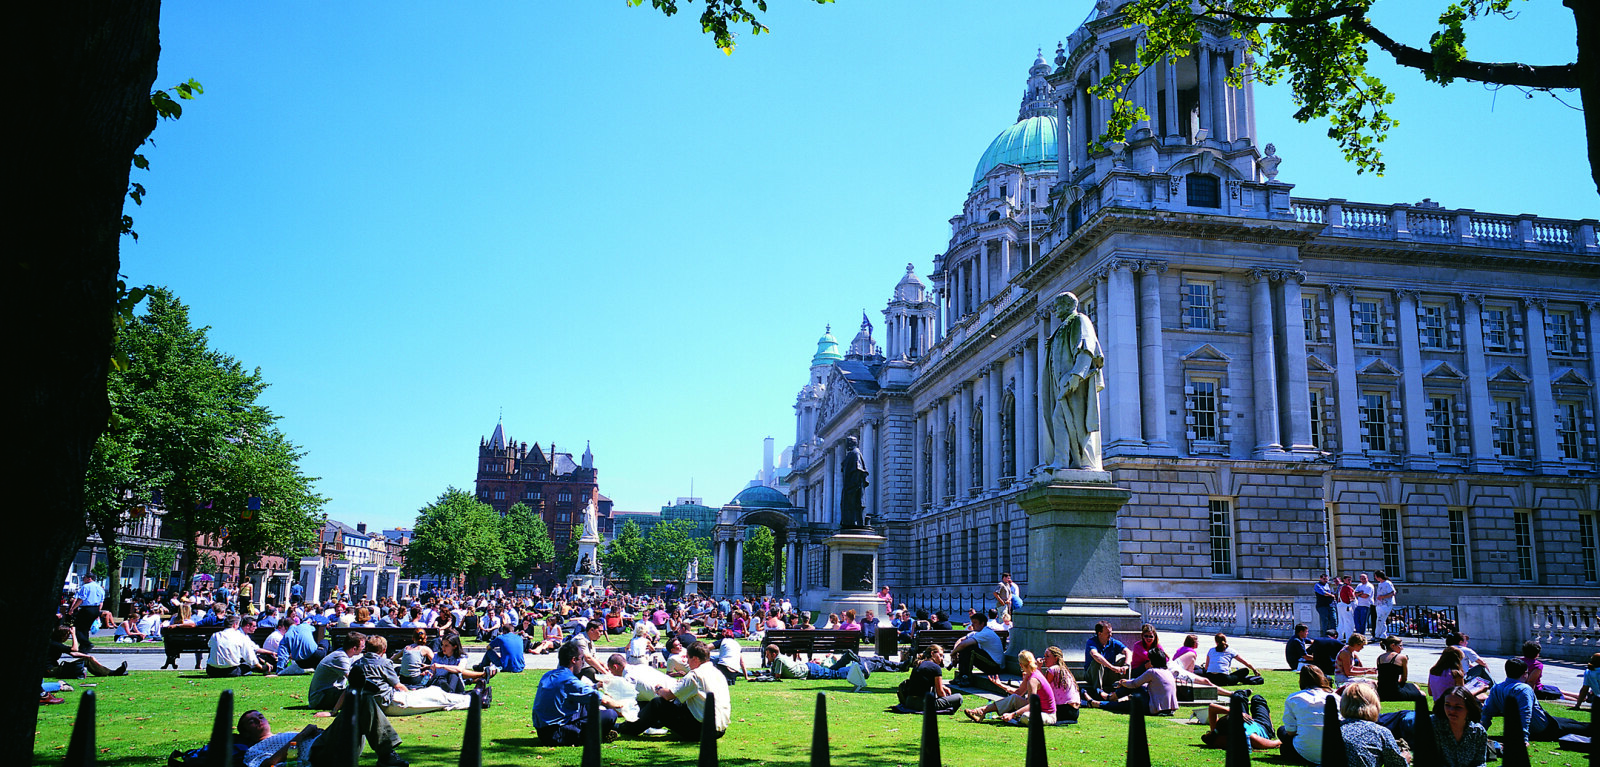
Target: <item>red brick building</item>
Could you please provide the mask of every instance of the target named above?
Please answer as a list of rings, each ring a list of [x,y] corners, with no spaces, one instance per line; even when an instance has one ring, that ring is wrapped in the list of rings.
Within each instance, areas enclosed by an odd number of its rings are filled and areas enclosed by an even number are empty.
[[[603,538],[611,537],[611,500],[598,492],[598,475],[592,452],[587,446],[580,458],[558,451],[552,442],[547,451],[537,444],[519,443],[506,437],[502,425],[497,424],[491,436],[480,443],[475,485],[477,498],[503,515],[516,503],[521,502],[543,517],[549,531],[559,560],[566,550],[573,527],[582,525],[582,513],[592,498],[597,503],[599,532]],[[547,568],[535,574],[533,580],[544,587],[557,581],[557,574]]]

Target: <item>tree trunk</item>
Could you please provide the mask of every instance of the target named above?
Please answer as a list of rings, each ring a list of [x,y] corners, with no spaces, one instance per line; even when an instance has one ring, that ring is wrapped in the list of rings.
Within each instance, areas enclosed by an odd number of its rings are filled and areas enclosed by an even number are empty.
[[[1580,100],[1583,108],[1589,162],[1597,193],[1600,193],[1600,51],[1595,50],[1600,44],[1600,4],[1592,0],[1565,0],[1564,4],[1573,10],[1577,31],[1577,55],[1575,71],[1579,85]]]
[[[17,190],[9,217],[13,244],[4,258],[5,321],[11,329],[10,390],[10,436],[25,448],[12,459],[14,506],[28,513],[15,534],[28,545],[13,547],[3,566],[0,613],[20,618],[10,653],[15,674],[0,689],[0,764],[32,763],[40,686],[55,605],[67,567],[84,538],[83,484],[89,455],[109,416],[105,379],[112,346],[122,209],[132,155],[154,128],[156,117],[149,100],[159,52],[159,2],[155,0],[84,0],[70,3],[26,3],[12,8],[10,48],[14,81],[27,84],[26,104],[12,122],[16,150],[9,156],[8,176]]]
[[[121,592],[120,573],[123,560],[113,542],[107,540],[102,532],[102,540],[106,545],[105,559],[107,564],[106,597],[102,609],[110,612],[114,616],[120,616],[121,602]]]

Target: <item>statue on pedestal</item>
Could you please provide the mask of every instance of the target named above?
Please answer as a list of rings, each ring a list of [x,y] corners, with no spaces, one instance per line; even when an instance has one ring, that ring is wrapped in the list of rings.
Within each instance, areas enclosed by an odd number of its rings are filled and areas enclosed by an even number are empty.
[[[580,540],[599,540],[598,532],[597,507],[595,501],[591,498],[583,514],[583,525],[580,537]]]
[[[1078,310],[1078,299],[1072,292],[1064,292],[1055,297],[1054,308],[1060,324],[1050,337],[1042,401],[1055,450],[1051,465],[1063,469],[1102,470],[1098,392],[1104,388],[1102,372],[1104,353],[1090,318]]]
[[[846,451],[842,463],[842,478],[839,502],[841,529],[867,529],[864,521],[863,494],[869,484],[867,468],[856,438],[852,436],[845,438]]]

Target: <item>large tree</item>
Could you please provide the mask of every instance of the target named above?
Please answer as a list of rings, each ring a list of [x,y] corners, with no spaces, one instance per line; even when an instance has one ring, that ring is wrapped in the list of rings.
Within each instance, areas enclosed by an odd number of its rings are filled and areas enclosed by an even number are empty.
[[[605,570],[622,581],[630,592],[639,593],[651,583],[651,564],[648,546],[640,526],[632,519],[626,521],[614,540],[607,544],[602,553],[601,560]]]
[[[501,521],[501,533],[506,553],[506,570],[512,578],[520,580],[529,576],[539,567],[554,562],[554,546],[546,524],[543,519],[528,506],[520,502],[510,508]]]
[[[1550,30],[1551,35],[1576,32],[1576,61],[1547,63],[1495,62],[1471,59],[1467,47],[1468,23],[1483,16],[1515,17],[1516,0],[1455,0],[1441,7],[1437,29],[1426,42],[1408,42],[1379,27],[1369,15],[1377,0],[1136,0],[1121,8],[1127,24],[1146,26],[1145,43],[1132,65],[1118,65],[1093,89],[1096,94],[1113,100],[1114,108],[1105,132],[1092,140],[1093,145],[1120,140],[1144,114],[1121,96],[1140,72],[1161,62],[1183,58],[1199,40],[1203,23],[1225,23],[1249,45],[1253,60],[1251,75],[1267,84],[1287,80],[1297,109],[1293,117],[1302,122],[1325,118],[1330,124],[1328,132],[1359,171],[1382,173],[1384,166],[1379,146],[1395,123],[1386,111],[1395,97],[1389,86],[1367,68],[1373,50],[1441,87],[1460,79],[1532,92],[1578,91],[1584,115],[1591,176],[1600,192],[1600,3],[1593,0],[1563,0],[1575,19],[1571,30]],[[1236,86],[1246,71],[1238,65],[1228,75]]]
[[[710,557],[710,542],[708,538],[693,536],[697,526],[692,520],[679,519],[659,523],[652,527],[647,538],[647,547],[650,558],[650,571],[657,577],[671,583],[680,583],[685,579],[690,563]]]
[[[505,551],[498,514],[489,506],[480,502],[465,491],[450,486],[436,501],[420,509],[413,527],[413,536],[406,550],[406,569],[413,577],[423,574],[450,577],[465,574],[470,585],[485,577],[504,574]]]
[[[751,531],[743,546],[744,557],[743,578],[745,584],[754,586],[758,592],[764,585],[772,583],[776,541],[771,529],[764,526],[756,526]]]

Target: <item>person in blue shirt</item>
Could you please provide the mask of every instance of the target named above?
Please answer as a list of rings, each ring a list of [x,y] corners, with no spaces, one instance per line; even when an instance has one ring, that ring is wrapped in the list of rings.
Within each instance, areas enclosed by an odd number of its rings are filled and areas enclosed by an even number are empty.
[[[514,632],[514,626],[508,623],[503,623],[499,633],[490,641],[482,662],[474,669],[481,671],[488,665],[498,666],[504,673],[520,673],[525,669],[524,644],[522,637]]]
[[[296,582],[291,585],[290,590],[290,598],[291,604],[298,604],[303,601],[304,588],[300,583]]]
[[[79,650],[86,653],[91,648],[90,633],[96,622],[101,619],[102,606],[106,596],[105,588],[92,575],[77,590],[69,612],[72,617],[75,632],[77,637]]]
[[[269,605],[266,610],[265,614],[259,619],[257,625],[262,628],[275,628],[281,620],[276,605]]]
[[[618,710],[623,704],[603,695],[587,680],[575,675],[581,658],[578,648],[572,644],[564,644],[559,651],[557,668],[545,674],[540,680],[532,710],[532,718],[540,743],[547,746],[569,746],[581,744],[588,721],[588,701],[598,697],[604,742],[615,741],[620,736],[615,728]]]
[[[1550,715],[1538,703],[1533,688],[1526,683],[1527,662],[1519,656],[1505,661],[1505,680],[1491,688],[1481,714],[1481,724],[1487,730],[1495,716],[1505,716],[1506,739],[1521,733],[1524,741],[1555,741],[1568,734],[1583,734],[1589,725],[1574,720]]]
[[[298,613],[292,613],[287,620],[291,625],[279,643],[276,662],[277,673],[281,675],[291,675],[304,673],[314,670],[331,649],[330,644],[325,640],[318,642],[315,631],[311,624],[301,622]]]
[[[1089,695],[1097,697],[1101,690],[1113,688],[1116,681],[1126,676],[1129,670],[1127,660],[1131,654],[1126,646],[1112,636],[1112,628],[1109,622],[1102,621],[1095,624],[1095,634],[1085,642],[1085,689]]]
[[[999,674],[1005,670],[1004,647],[1002,640],[988,624],[988,617],[985,613],[976,611],[971,614],[972,631],[956,642],[952,649],[957,656],[958,666],[957,685],[969,682],[974,665],[983,674]]]

